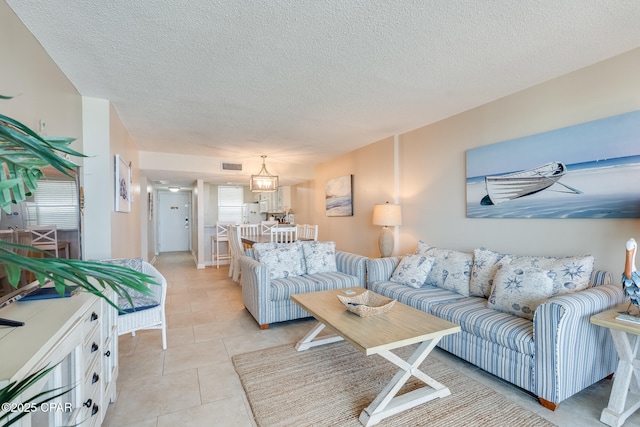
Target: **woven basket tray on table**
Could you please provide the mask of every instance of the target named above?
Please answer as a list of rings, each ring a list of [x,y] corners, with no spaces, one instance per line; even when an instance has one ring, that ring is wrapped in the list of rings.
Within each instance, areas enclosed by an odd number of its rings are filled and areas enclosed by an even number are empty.
[[[352,297],[348,297],[337,295],[338,298],[348,311],[352,312],[362,317],[366,317],[379,314],[385,313],[390,310],[396,301],[396,300],[385,297],[367,290],[359,295]]]

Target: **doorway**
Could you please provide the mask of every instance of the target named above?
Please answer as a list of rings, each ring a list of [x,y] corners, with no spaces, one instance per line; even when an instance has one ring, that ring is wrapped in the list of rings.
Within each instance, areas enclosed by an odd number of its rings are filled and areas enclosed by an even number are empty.
[[[158,221],[157,225],[158,233],[158,252],[167,252],[190,251],[191,223],[190,213],[191,213],[190,203],[192,194],[180,192],[176,193],[159,191],[157,213]]]

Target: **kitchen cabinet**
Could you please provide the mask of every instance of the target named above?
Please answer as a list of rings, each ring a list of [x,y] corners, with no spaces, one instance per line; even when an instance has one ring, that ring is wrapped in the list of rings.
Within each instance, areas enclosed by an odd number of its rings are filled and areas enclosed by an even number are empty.
[[[292,209],[291,202],[291,187],[289,186],[285,186],[281,187],[281,206],[282,212],[286,212],[288,209]]]
[[[254,198],[259,204],[259,213],[284,213],[286,209],[291,208],[291,190],[290,186],[285,186],[283,187],[279,187],[278,191],[269,193],[255,193],[259,196],[257,198],[254,194]]]

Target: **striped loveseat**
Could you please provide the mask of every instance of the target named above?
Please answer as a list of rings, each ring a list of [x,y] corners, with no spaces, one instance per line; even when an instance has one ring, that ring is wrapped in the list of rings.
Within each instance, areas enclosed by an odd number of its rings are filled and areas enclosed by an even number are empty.
[[[403,257],[391,257],[367,260],[368,288],[376,292],[460,325],[462,332],[444,337],[437,346],[487,371],[534,394],[542,405],[553,411],[561,401],[615,372],[618,358],[610,335],[606,329],[590,324],[590,316],[626,301],[621,286],[612,282],[611,274],[601,271],[593,271],[588,278],[588,287],[584,290],[552,296],[540,303],[532,314],[532,320],[494,309],[486,297],[471,295],[459,289],[451,290],[439,283],[428,283],[416,288],[390,280]],[[441,264],[436,273],[436,280],[445,281],[454,273]],[[473,254],[469,254],[472,261],[460,277],[467,276],[467,284],[474,273]],[[491,282],[485,285],[491,291]]]
[[[298,242],[287,244],[279,243],[255,244],[253,249],[247,250],[245,256],[240,257],[242,294],[243,303],[262,329],[266,329],[272,323],[308,317],[311,315],[290,300],[290,295],[311,292],[359,286],[364,287],[366,283],[366,257],[359,255],[335,250],[334,242]],[[282,255],[283,250],[303,253],[302,265],[296,271],[290,266],[299,264]],[[261,260],[260,254],[263,249],[278,251],[270,259],[270,264],[280,264],[271,269],[267,262],[265,252]],[[285,273],[273,274],[282,267],[286,269]],[[320,255],[314,258],[312,252]]]

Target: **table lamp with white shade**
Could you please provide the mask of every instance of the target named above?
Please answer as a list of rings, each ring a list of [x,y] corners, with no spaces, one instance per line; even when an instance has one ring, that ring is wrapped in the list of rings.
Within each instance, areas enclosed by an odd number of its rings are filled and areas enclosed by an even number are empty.
[[[387,203],[374,205],[373,214],[373,224],[383,226],[378,241],[379,249],[382,257],[388,257],[392,255],[394,244],[394,235],[390,227],[395,226],[402,225],[401,210],[401,205],[391,204]]]

